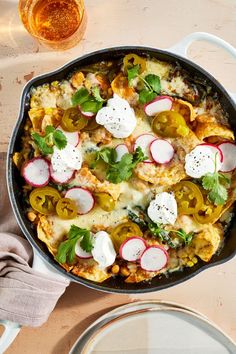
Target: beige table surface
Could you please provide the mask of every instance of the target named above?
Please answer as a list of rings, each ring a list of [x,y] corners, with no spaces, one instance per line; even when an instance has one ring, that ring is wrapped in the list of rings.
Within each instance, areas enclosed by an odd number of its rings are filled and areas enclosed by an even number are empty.
[[[205,31],[219,36],[226,40],[236,47],[236,0],[168,0],[164,1],[152,0],[85,0],[88,12],[88,24],[85,37],[78,46],[65,52],[55,53],[39,46],[26,32],[18,21],[16,0],[0,1],[0,154],[4,157],[12,128],[16,120],[19,106],[19,98],[24,84],[32,77],[58,67],[67,61],[88,52],[105,47],[119,45],[144,45],[162,48],[167,48],[174,44],[187,34],[197,31]],[[76,339],[87,326],[100,315],[112,307],[138,299],[161,299],[173,301],[192,307],[206,315],[236,340],[236,259],[225,264],[215,267],[204,272],[187,282],[176,287],[148,295],[114,295],[97,292],[75,284],[71,284],[56,306],[47,323],[40,328],[23,328],[11,348],[7,350],[7,354],[23,353],[28,354],[62,354],[67,353]],[[198,42],[191,47],[189,51],[190,57],[209,71],[229,90],[236,92],[236,61],[222,50],[202,42]]]

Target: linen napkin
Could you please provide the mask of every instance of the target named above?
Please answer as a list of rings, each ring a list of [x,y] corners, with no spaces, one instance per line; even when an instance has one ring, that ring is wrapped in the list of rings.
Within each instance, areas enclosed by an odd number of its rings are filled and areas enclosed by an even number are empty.
[[[19,231],[14,218],[7,195],[4,169],[5,163],[3,155],[0,153],[0,161],[1,165],[0,174],[0,319],[5,320],[9,320],[27,326],[39,326],[46,322],[50,314],[53,310],[58,300],[65,290],[69,283],[66,279],[58,279],[47,276],[31,268],[33,253],[31,246],[23,237],[17,236],[14,232]]]

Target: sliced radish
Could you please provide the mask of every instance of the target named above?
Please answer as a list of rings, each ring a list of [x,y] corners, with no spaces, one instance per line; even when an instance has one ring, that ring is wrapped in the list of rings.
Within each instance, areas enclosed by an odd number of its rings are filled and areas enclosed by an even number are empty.
[[[141,256],[145,250],[147,246],[145,241],[143,238],[134,236],[136,237],[131,237],[127,239],[121,244],[119,252],[121,258],[128,261],[137,261]]]
[[[158,96],[152,101],[148,103],[144,106],[144,110],[147,115],[149,116],[153,116],[163,111],[171,110],[172,106],[172,99],[168,96]]]
[[[236,167],[236,146],[234,143],[230,142],[224,142],[220,144],[219,143],[218,148],[222,151],[223,157],[223,161],[222,165],[220,169],[223,172],[228,172],[233,171]]]
[[[93,208],[94,204],[95,203],[94,198],[90,191],[80,187],[75,187],[68,190],[65,195],[65,198],[69,198],[73,200],[74,200],[77,206],[77,210],[78,214],[86,214]]]
[[[207,143],[202,143],[204,144],[200,144],[200,146],[206,146],[211,149],[214,154],[218,153],[220,158],[220,162],[223,162],[223,154],[219,147],[213,144]]]
[[[25,164],[22,170],[22,174],[26,182],[32,186],[37,187],[42,187],[47,185],[49,181],[50,177],[49,166],[49,162],[44,159],[45,158],[38,157],[31,160],[30,160]]]
[[[60,184],[67,183],[71,180],[74,174],[75,170],[67,168],[64,170],[60,172],[56,171],[54,171],[52,165],[50,165],[50,171],[51,179],[55,182]]]
[[[128,147],[124,144],[120,144],[115,147],[115,148],[117,155],[116,162],[120,161],[123,156],[128,153],[129,153]]]
[[[156,139],[150,143],[150,152],[152,157],[155,162],[162,164],[167,163],[171,161],[174,155],[174,149],[172,145],[166,140],[162,139]]]
[[[91,118],[95,116],[95,113],[91,112],[86,112],[81,110],[82,115],[86,117],[87,118]]]
[[[61,127],[58,127],[57,130],[60,130],[65,136],[67,140],[67,143],[72,144],[70,145],[77,146],[79,143],[79,133],[77,132],[68,132],[64,131]]]
[[[146,248],[141,257],[140,262],[141,268],[147,271],[154,271],[152,272],[158,271],[165,267],[168,261],[168,257],[169,257],[167,252],[163,247],[159,246],[151,246],[147,248]]]
[[[140,147],[142,150],[145,156],[146,156],[149,158],[146,160],[143,161],[149,163],[153,162],[152,156],[151,156],[149,147],[150,147],[151,142],[157,138],[153,135],[148,133],[144,134],[143,134],[137,137],[134,144],[134,149],[135,151],[137,147]]]
[[[78,257],[82,259],[87,259],[92,258],[92,254],[91,252],[87,252],[81,248],[83,247],[80,246],[80,242],[82,241],[78,240],[75,247],[75,252]]]

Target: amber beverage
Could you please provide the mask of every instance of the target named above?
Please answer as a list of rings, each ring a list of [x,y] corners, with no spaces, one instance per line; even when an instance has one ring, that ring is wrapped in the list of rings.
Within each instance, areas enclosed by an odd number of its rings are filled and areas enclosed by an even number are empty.
[[[83,0],[19,0],[19,13],[22,21],[25,27],[30,34],[35,37],[43,44],[57,50],[64,50],[75,46],[81,39],[85,31],[87,19]]]

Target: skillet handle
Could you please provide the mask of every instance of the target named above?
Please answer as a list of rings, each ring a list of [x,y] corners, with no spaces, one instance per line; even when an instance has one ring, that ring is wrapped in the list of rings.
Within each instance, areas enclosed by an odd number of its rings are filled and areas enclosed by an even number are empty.
[[[187,52],[190,45],[195,41],[202,40],[207,41],[214,44],[219,47],[221,47],[224,49],[236,59],[236,49],[230,44],[224,40],[214,35],[204,32],[195,32],[188,35],[175,45],[169,48],[168,51],[169,51],[175,54],[188,58]],[[236,104],[236,93],[233,93],[229,92],[230,95]]]
[[[204,32],[195,32],[188,35],[175,45],[169,48],[168,51],[178,54],[182,56],[187,57],[187,52],[190,45],[195,41],[202,40],[210,42],[224,49],[236,59],[236,50],[232,45],[220,38],[214,35]]]
[[[13,322],[2,320],[0,320],[0,326],[2,326],[4,327],[4,331],[0,338],[0,352],[1,354],[4,353],[14,340],[18,334],[21,328],[22,327],[18,324]]]
[[[33,269],[46,275],[48,275],[54,278],[54,279],[63,280],[65,279],[65,276],[64,276],[55,269],[49,264],[45,261],[43,259],[34,248],[33,250],[33,254],[34,254],[32,267]]]

